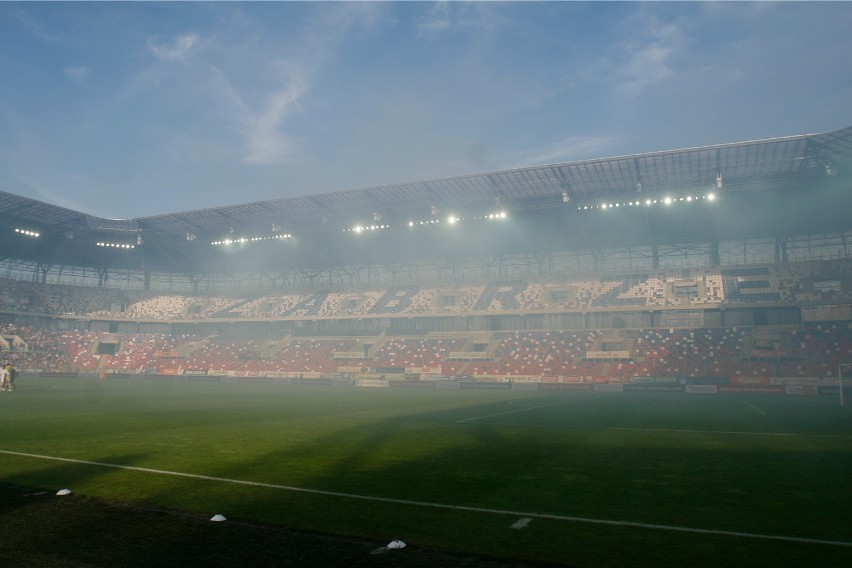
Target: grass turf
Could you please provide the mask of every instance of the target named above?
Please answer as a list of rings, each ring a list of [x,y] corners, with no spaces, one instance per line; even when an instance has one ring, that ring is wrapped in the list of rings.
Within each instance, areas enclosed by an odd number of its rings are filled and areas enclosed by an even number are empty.
[[[418,548],[516,562],[546,562],[580,566],[715,566],[743,563],[838,566],[852,564],[852,412],[833,400],[809,397],[694,395],[679,393],[540,393],[533,391],[453,391],[105,380],[23,378],[16,393],[0,395],[1,450],[45,457],[0,453],[0,482],[54,491],[62,487],[109,502],[187,512],[207,519],[216,513],[247,522],[377,542],[400,538]],[[166,522],[160,538],[183,541],[182,532]],[[37,549],[2,539],[0,551]],[[806,541],[733,536],[724,531],[796,539]],[[650,525],[704,529],[706,533],[654,528]],[[510,527],[524,516],[533,519],[523,530]],[[62,458],[156,471],[47,459]],[[153,548],[164,552],[160,564],[169,565],[168,547]],[[623,522],[636,524],[593,523],[585,520]],[[807,539],[843,542],[824,545]]]

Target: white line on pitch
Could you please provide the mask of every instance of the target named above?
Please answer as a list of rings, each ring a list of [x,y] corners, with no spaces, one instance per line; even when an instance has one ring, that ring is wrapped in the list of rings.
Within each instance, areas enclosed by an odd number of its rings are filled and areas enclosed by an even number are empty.
[[[767,415],[767,413],[754,405],[747,402],[741,400],[737,400],[737,402],[739,402],[751,408],[756,411],[765,416]]]
[[[522,408],[475,417],[455,421],[457,423],[462,423],[511,414],[525,412],[545,408],[569,404],[587,401],[602,397],[597,397],[592,397],[581,399],[574,399],[537,406],[526,407]]]
[[[602,525],[632,527],[645,529],[704,534],[768,540],[852,547],[852,542],[742,532],[637,522],[600,519],[541,513],[534,513],[456,505],[353,494],[252,481],[234,479],[132,466],[59,457],[4,450],[0,450],[0,454],[71,463],[156,474],[249,486],[368,501],[460,511],[514,516]]]

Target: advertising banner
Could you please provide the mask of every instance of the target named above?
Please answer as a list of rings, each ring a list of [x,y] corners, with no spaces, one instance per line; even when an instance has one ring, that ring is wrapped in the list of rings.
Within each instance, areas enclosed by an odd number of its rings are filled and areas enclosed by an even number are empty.
[[[442,374],[442,367],[438,366],[429,366],[427,367],[406,367],[404,371],[406,375],[407,374],[417,374],[424,375],[422,374],[438,375]]]
[[[772,382],[770,376],[735,376],[737,375],[729,377],[729,385],[770,385]]]
[[[573,383],[559,383],[555,384],[549,383],[538,383],[538,390],[543,391],[591,391],[595,388],[593,384]]]
[[[509,383],[471,381],[472,382],[463,382],[459,383],[461,389],[468,390],[511,390],[511,384]]]
[[[773,377],[771,380],[771,384],[776,385],[818,385],[826,382],[827,381],[816,377]],[[826,380],[836,382],[837,378],[833,377]]]
[[[403,373],[386,373],[382,376],[388,380],[397,380],[406,381],[407,379],[406,375]]]
[[[768,394],[784,394],[784,386],[756,385],[751,386],[745,385],[731,385],[727,386],[719,386],[719,393],[745,393]]]
[[[287,371],[281,374],[285,377],[289,377],[295,379],[318,379],[322,377],[322,375],[320,372],[308,371],[303,372],[293,371]]]
[[[684,386],[680,384],[635,384],[629,383],[624,385],[624,392],[681,392],[684,390]]]
[[[594,384],[594,392],[624,392],[624,384]]]
[[[332,359],[365,359],[367,355],[363,352],[342,352],[336,351],[332,353]]]
[[[450,359],[463,359],[478,360],[487,359],[488,357],[487,352],[449,352],[447,357]]]
[[[250,377],[243,377],[238,379],[238,382],[248,384],[273,384],[274,379],[270,377],[248,376]]]
[[[799,395],[812,396],[818,394],[818,387],[815,385],[788,385],[784,387],[785,389],[785,394],[790,395]]]
[[[511,382],[520,383],[536,383],[540,382],[540,376],[534,375],[513,375],[511,376],[506,376],[505,379]]]
[[[389,383],[391,388],[406,388],[410,389],[414,388],[423,389],[432,389],[436,388],[436,383],[432,381],[406,380],[393,380]]]
[[[681,381],[676,377],[666,377],[644,376],[634,376],[629,379],[629,383],[677,383]]]
[[[356,381],[356,385],[360,387],[375,388],[387,388],[389,385],[389,381],[385,380],[375,379],[360,379]]]
[[[383,375],[380,373],[358,373],[353,376],[356,380],[367,379],[367,380],[372,379],[384,379]]]
[[[702,394],[717,394],[719,387],[716,385],[685,385],[685,392],[689,393]]]

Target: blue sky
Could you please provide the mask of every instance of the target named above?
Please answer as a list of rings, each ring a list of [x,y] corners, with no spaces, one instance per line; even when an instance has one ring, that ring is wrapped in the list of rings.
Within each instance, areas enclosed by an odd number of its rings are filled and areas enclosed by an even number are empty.
[[[783,2],[777,3],[383,2],[0,3],[0,190],[109,218],[127,218],[526,166],[840,129],[852,124],[852,2]]]

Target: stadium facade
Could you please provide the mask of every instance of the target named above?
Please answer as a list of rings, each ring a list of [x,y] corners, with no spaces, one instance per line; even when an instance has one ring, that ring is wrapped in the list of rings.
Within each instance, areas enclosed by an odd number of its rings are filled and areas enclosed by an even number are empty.
[[[77,372],[205,375],[320,378],[356,374],[366,381],[454,376],[539,383],[570,377],[622,383],[648,376],[669,380],[703,377],[712,384],[742,378],[743,370],[765,384],[772,379],[817,385],[832,378],[838,364],[851,361],[852,281],[852,126],[838,131],[491,172],[125,220],[106,220],[0,191],[1,319],[4,325],[3,348],[33,371],[63,370]],[[40,334],[73,333],[74,346],[39,359]],[[162,337],[149,354],[124,353],[129,343],[147,335]],[[814,357],[825,341],[837,350]],[[308,363],[299,370],[294,361],[307,353]]]

